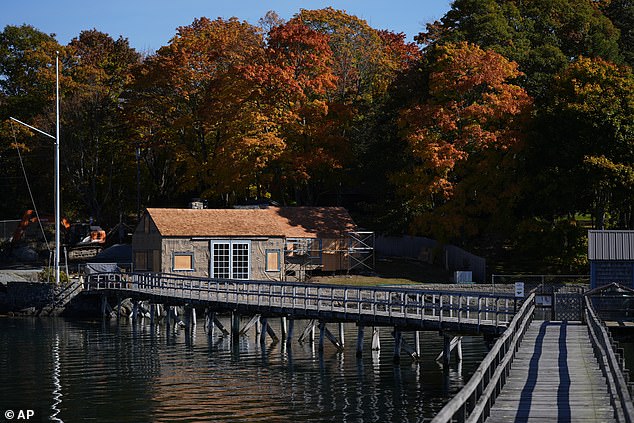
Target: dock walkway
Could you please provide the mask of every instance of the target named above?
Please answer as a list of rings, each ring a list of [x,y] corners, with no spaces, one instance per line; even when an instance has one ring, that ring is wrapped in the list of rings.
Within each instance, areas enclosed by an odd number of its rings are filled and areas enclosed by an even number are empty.
[[[510,374],[503,389],[492,407],[486,423],[528,422],[614,422],[614,409],[611,405],[607,384],[596,359],[588,335],[588,327],[578,322],[555,322],[533,321],[528,329],[512,364]]]

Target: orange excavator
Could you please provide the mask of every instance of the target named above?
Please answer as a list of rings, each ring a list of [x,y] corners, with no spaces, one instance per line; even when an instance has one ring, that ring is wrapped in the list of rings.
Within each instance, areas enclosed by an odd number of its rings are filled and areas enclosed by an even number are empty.
[[[63,245],[67,248],[69,260],[81,260],[93,258],[102,250],[106,242],[106,233],[101,227],[92,225],[87,223],[75,223],[71,224],[64,216],[61,219]],[[49,228],[55,221],[55,217],[50,215],[41,215],[38,217],[34,210],[26,210],[23,216],[11,239],[11,245],[14,247],[29,240],[41,240],[39,224],[42,224],[42,228]]]

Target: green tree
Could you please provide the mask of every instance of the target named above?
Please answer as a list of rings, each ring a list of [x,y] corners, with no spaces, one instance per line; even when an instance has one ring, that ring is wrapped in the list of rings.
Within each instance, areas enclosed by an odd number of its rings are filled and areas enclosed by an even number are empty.
[[[581,213],[592,213],[596,228],[610,227],[633,228],[631,199],[633,191],[632,178],[634,170],[634,79],[630,68],[618,66],[602,60],[581,57],[558,75],[548,107],[540,112],[538,122],[541,126],[540,139],[535,141],[530,160],[541,176],[539,199],[557,195],[558,201],[551,207],[557,215]]]
[[[547,94],[552,76],[567,66],[570,61],[582,55],[588,57],[598,57],[617,62],[621,60],[618,43],[619,31],[592,0],[538,0],[529,2],[516,0],[458,0],[452,3],[452,8],[440,21],[428,26],[428,31],[417,36],[420,43],[436,43],[466,41],[477,44],[486,49],[491,49],[518,63],[521,71],[526,74],[526,80],[523,84],[532,95],[542,98]]]

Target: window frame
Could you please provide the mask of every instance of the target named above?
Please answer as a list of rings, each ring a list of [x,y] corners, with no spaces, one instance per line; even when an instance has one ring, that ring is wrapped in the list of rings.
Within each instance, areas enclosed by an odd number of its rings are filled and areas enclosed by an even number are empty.
[[[251,244],[251,240],[239,239],[218,239],[216,240],[211,240],[209,248],[210,253],[209,274],[211,278],[240,280],[251,280],[251,265],[252,261]],[[227,278],[216,276],[214,245],[228,245],[229,249],[229,255],[228,259],[229,269],[229,277]],[[236,278],[234,273],[237,273],[234,268],[234,245],[246,245],[247,256],[246,265],[246,278]]]

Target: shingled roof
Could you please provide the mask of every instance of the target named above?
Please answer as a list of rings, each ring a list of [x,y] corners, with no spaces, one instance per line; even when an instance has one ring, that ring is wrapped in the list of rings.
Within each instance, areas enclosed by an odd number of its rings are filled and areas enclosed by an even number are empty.
[[[262,209],[184,209],[148,208],[147,212],[157,227],[159,232],[162,236],[199,237],[243,237],[256,236],[277,237],[336,238],[341,237],[348,231],[355,230],[356,227],[346,209],[339,207],[273,207]]]

